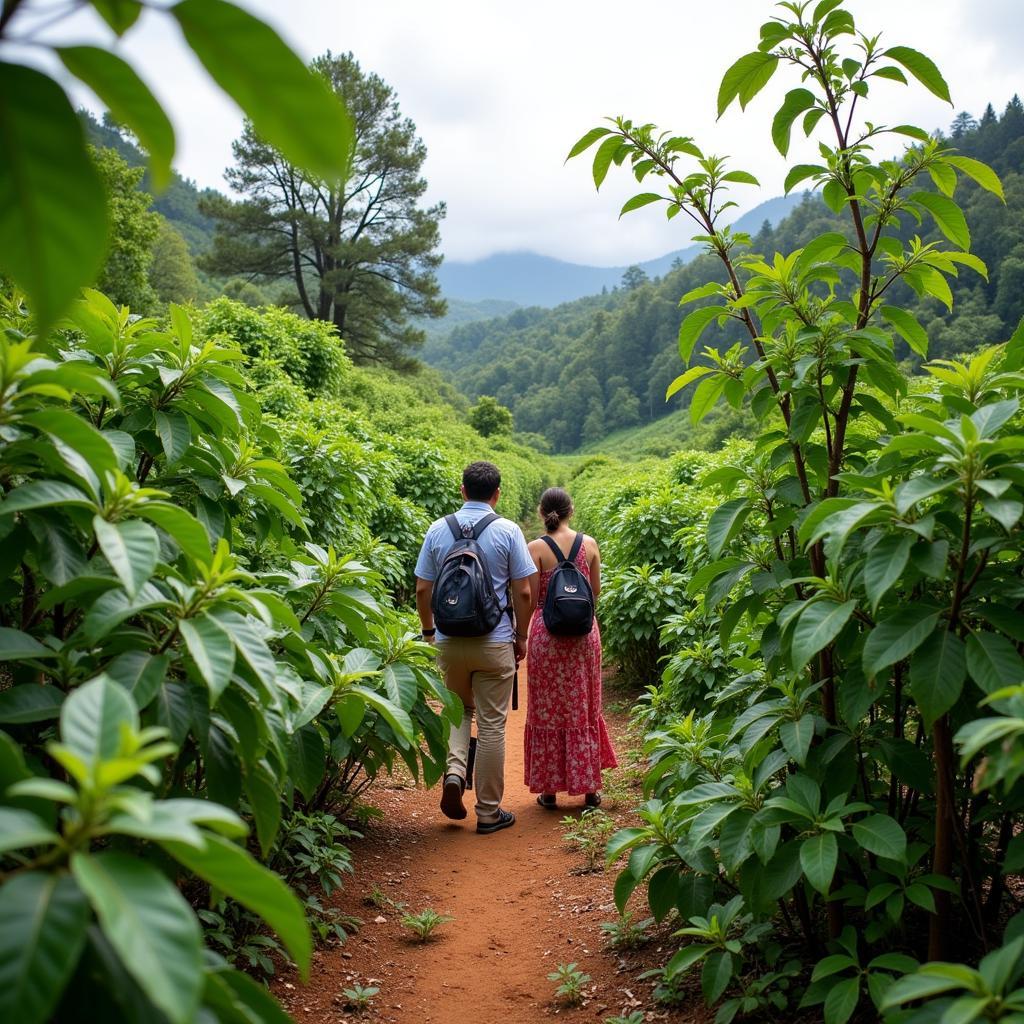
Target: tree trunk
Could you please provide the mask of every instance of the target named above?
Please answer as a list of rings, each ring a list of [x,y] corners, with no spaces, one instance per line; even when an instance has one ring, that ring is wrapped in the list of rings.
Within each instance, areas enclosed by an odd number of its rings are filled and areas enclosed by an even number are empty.
[[[952,787],[953,777],[954,755],[948,717],[944,715],[934,723],[932,731],[935,755],[936,801],[936,814],[932,872],[943,877],[951,877],[953,860],[954,798]],[[948,941],[950,927],[951,905],[949,893],[937,888],[934,892],[936,911],[930,921],[928,952],[928,960],[947,959]]]

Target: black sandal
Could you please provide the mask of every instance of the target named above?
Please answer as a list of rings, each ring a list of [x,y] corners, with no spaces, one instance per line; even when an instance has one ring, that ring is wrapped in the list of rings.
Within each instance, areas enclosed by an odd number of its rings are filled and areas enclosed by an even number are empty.
[[[597,808],[601,806],[602,800],[601,794],[598,791],[593,793],[587,793],[585,796],[585,806],[589,808]]]
[[[548,809],[557,809],[557,799],[555,794],[541,794],[537,796],[537,802],[539,806]]]

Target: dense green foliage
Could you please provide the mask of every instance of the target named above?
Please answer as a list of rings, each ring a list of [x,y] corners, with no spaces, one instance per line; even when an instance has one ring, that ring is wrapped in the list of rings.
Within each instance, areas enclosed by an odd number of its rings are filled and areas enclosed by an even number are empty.
[[[517,430],[542,433],[559,452],[581,447],[602,448],[605,436],[662,418],[689,400],[684,393],[665,403],[665,390],[676,374],[677,335],[683,315],[678,297],[710,280],[725,281],[725,271],[713,256],[702,256],[652,281],[549,309],[520,309],[504,317],[457,326],[446,338],[432,338],[422,352],[425,360],[449,373],[468,396],[491,395],[514,411]],[[1005,205],[966,176],[960,178],[953,197],[963,209],[975,251],[988,265],[988,281],[968,272],[951,281],[952,309],[936,296],[917,296],[907,284],[896,284],[886,300],[911,310],[930,335],[930,355],[949,357],[1007,337],[1024,311],[1024,106],[1016,96],[998,118],[989,106],[979,123],[959,114],[945,138],[961,154],[991,163],[1004,181]],[[790,252],[825,231],[852,232],[840,212],[832,212],[818,194],[812,194],[773,229],[766,224],[750,241],[751,252]],[[929,243],[942,237],[938,228],[904,213],[894,235],[906,243],[916,233]],[[665,434],[701,445],[678,421],[679,427],[656,428],[639,442],[657,450]],[[711,324],[703,341],[720,352],[736,339],[727,326]],[[900,341],[896,356],[918,361],[908,347]],[[938,186],[927,178],[916,187],[935,192]],[[568,417],[571,409],[586,409],[585,417]]]
[[[899,160],[874,161],[884,129],[856,117],[881,82],[916,80],[948,99],[942,75],[925,55],[863,35],[837,1],[779,5],[781,15],[762,26],[760,47],[732,64],[721,84],[718,112],[749,103],[774,75],[788,69],[799,79],[773,120],[772,137],[784,154],[796,119],[819,140],[822,164],[794,168],[789,180],[815,180],[826,204],[850,226],[837,233],[831,214],[796,250],[762,254],[718,223],[731,187],[755,182],[686,139],[620,118],[585,134],[569,155],[595,147],[594,180],[599,187],[614,165],[626,165],[647,190],[625,204],[625,213],[656,203],[695,221],[722,274],[688,291],[678,344],[685,363],[712,324],[728,329],[731,348],[708,347],[670,389],[694,388],[689,411],[697,422],[720,402],[751,412],[755,437],[708,453],[624,466],[599,457],[577,464],[574,487],[583,525],[604,524],[608,572],[601,622],[612,653],[651,686],[639,710],[650,765],[639,827],[623,830],[608,845],[609,860],[628,855],[614,887],[620,909],[642,888],[657,920],[679,914],[678,947],[660,976],[666,996],[692,971],[719,1019],[819,1006],[826,1024],[858,1020],[923,1021],[1019,1020],[1024,943],[1007,880],[1022,867],[1024,692],[1021,619],[1024,328],[960,361],[932,357],[914,378],[900,364],[904,341],[921,361],[934,356],[927,304],[986,276],[957,200],[984,205],[959,179],[970,178],[998,204],[1004,188],[990,168],[910,125],[890,129],[913,140]],[[905,230],[908,217],[922,223],[921,238]],[[977,971],[946,960],[980,961]]]
[[[0,606],[0,833],[0,948],[6,971],[0,1011],[18,1021],[103,1019],[192,1021],[198,1010],[268,1013],[268,998],[217,957],[203,956],[197,908],[215,947],[233,962],[272,970],[268,947],[308,968],[311,922],[320,941],[345,934],[311,889],[339,885],[345,851],[323,858],[345,833],[322,813],[349,811],[357,794],[398,759],[429,785],[443,770],[448,724],[460,711],[434,673],[431,649],[414,639],[411,618],[395,604],[409,593],[412,560],[427,522],[457,504],[458,472],[466,458],[489,454],[503,465],[508,513],[523,514],[544,482],[533,456],[511,444],[493,449],[437,397],[441,386],[429,373],[408,382],[352,366],[331,326],[271,308],[261,313],[222,298],[192,317],[172,305],[169,324],[133,317],[90,291],[52,342],[30,337],[31,321],[9,302],[0,340],[4,577]],[[260,859],[303,886],[300,903]],[[206,882],[229,901],[203,911]],[[171,882],[182,877],[193,908]],[[280,944],[261,931],[260,916],[277,934]]]
[[[419,205],[428,185],[420,173],[427,154],[411,120],[402,116],[395,93],[378,75],[364,72],[351,54],[336,56],[328,53],[313,62],[312,68],[348,106],[354,126],[353,155],[344,175],[327,178],[304,172],[248,122],[233,146],[234,165],[225,172],[230,186],[245,199],[236,203],[223,196],[203,200],[202,209],[218,223],[211,250],[203,259],[206,269],[225,276],[238,275],[259,282],[287,282],[291,291],[287,304],[303,309],[307,316],[334,323],[356,361],[399,365],[423,342],[424,334],[411,320],[445,313],[435,273],[441,261],[439,224],[445,212],[443,203],[426,208]]]

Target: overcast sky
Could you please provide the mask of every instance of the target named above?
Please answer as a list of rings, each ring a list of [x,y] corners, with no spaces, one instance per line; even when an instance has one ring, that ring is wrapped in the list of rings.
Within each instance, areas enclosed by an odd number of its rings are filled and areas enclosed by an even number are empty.
[[[737,107],[715,122],[715,98],[722,71],[738,56],[756,46],[758,25],[773,11],[769,0],[718,0],[713,5],[684,0],[544,0],[502,4],[488,0],[377,0],[359,3],[324,0],[243,0],[243,5],[270,21],[299,53],[309,59],[327,49],[353,52],[364,68],[377,72],[396,89],[403,112],[413,119],[428,149],[429,199],[448,203],[442,246],[449,259],[475,259],[498,251],[529,250],[582,263],[613,265],[653,258],[688,242],[682,217],[668,224],[657,206],[617,219],[620,204],[634,192],[626,171],[612,172],[600,195],[596,195],[585,158],[562,164],[572,142],[607,115],[621,114],[693,136],[707,151],[729,155],[760,178],[762,189],[743,188],[735,195],[743,211],[781,192],[786,165],[770,142],[770,121],[783,92],[799,83],[783,68],[743,116]],[[917,86],[880,83],[868,114],[877,122],[946,126],[961,108],[978,115],[989,100],[1000,109],[1015,91],[1024,91],[1024,75],[1018,71],[1024,35],[1019,0],[849,0],[861,29],[926,52],[939,64],[951,88],[955,111]],[[178,131],[177,169],[203,186],[225,187],[222,176],[241,123],[240,111],[219,93],[187,51],[167,17],[148,11],[120,45],[168,107]],[[98,35],[84,16],[60,31],[82,40]],[[83,92],[77,97],[97,109],[96,101]]]

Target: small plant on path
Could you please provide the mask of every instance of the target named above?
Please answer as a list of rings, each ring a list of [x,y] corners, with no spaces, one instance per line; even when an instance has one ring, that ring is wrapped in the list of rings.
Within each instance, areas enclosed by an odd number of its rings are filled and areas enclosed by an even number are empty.
[[[416,914],[407,913],[402,917],[401,924],[412,932],[419,942],[429,941],[434,931],[441,925],[455,919],[451,916],[439,914],[432,909],[428,908]]]
[[[584,811],[578,818],[571,815],[564,817],[561,822],[565,830],[564,839],[583,855],[585,862],[584,872],[593,872],[600,870],[608,839],[616,829],[616,822],[605,812],[598,809],[590,809]]]
[[[634,923],[632,913],[626,912],[617,921],[601,923],[601,930],[606,934],[608,943],[611,948],[619,950],[632,950],[638,948],[649,940],[647,931],[654,922],[653,916]]]
[[[350,988],[343,989],[342,993],[346,999],[346,1008],[361,1014],[370,1008],[373,998],[379,994],[380,989],[376,986],[366,986],[356,983]]]
[[[590,975],[581,971],[576,963],[560,964],[557,969],[548,975],[550,981],[559,983],[555,993],[556,998],[561,999],[567,1006],[576,1006],[581,1004],[583,1000],[583,988],[591,979]]]
[[[605,1019],[605,1024],[644,1024],[645,1016],[643,1012],[639,1010],[635,1010],[627,1015],[615,1015]]]

